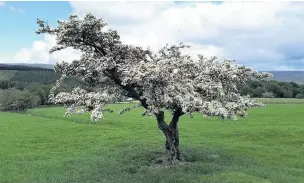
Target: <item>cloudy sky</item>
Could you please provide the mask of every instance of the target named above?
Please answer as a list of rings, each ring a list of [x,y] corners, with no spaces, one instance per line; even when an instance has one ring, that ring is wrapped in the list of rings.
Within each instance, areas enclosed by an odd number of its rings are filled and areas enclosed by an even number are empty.
[[[36,35],[34,32],[37,27],[35,19],[40,18],[48,21],[50,25],[55,26],[57,19],[65,19],[71,14],[83,15],[90,12],[104,19],[110,27],[119,31],[122,41],[126,43],[157,49],[163,46],[167,43],[172,44],[183,42],[192,46],[187,52],[194,56],[198,53],[208,56],[216,56],[220,59],[234,59],[237,63],[246,65],[258,70],[304,70],[304,2],[221,2],[171,2],[164,2],[0,2],[0,18],[1,27],[0,32],[0,63],[54,63],[61,60],[69,61],[79,57],[79,52],[70,49],[49,55],[48,51],[56,42],[53,37],[42,35]]]

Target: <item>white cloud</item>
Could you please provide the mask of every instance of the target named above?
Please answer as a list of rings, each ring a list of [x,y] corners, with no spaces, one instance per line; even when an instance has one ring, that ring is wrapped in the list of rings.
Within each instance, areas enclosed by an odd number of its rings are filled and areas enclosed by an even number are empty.
[[[287,49],[295,50],[293,48],[304,44],[304,39],[302,35],[304,27],[302,23],[304,19],[304,3],[270,2],[226,2],[219,4],[205,2],[197,3],[182,3],[176,6],[171,2],[117,2],[113,3],[97,2],[92,3],[86,2],[69,2],[76,13],[81,15],[90,12],[102,18],[121,33],[121,39],[127,43],[145,46],[149,46],[154,49],[162,47],[167,43],[177,43],[182,41],[190,45],[194,46],[190,52],[193,54],[198,53],[208,56],[215,55],[221,58],[235,59],[239,63],[248,65],[257,69],[271,69],[279,67],[275,64],[283,64],[281,68],[283,68],[293,64]],[[299,50],[296,54],[300,54],[304,57],[304,51]],[[300,66],[304,69],[304,64]]]
[[[11,62],[18,63],[36,63],[53,64],[57,62],[64,61],[71,62],[72,60],[80,58],[80,52],[72,49],[70,48],[49,54],[49,51],[56,43],[55,37],[49,35],[45,35],[43,40],[35,41],[32,46],[31,48],[23,48],[18,51],[13,58]]]
[[[16,12],[16,9],[12,6],[8,7],[11,9],[9,10]]]
[[[207,2],[174,4],[173,2],[124,2],[70,2],[75,13],[82,16],[86,13],[90,12],[97,16],[102,18],[108,23],[110,27],[118,30],[121,36],[122,41],[126,43],[148,47],[155,49],[162,47],[167,43],[172,44],[183,42],[192,46],[191,50],[186,50],[189,54],[194,55],[200,53],[206,56],[217,56],[221,58],[235,59],[238,63],[247,65],[256,69],[263,70],[282,68],[287,70],[289,68],[300,69],[304,69],[304,62],[298,60],[304,60],[304,51],[300,48],[304,48],[304,36],[302,36],[304,31],[304,3],[270,2],[225,2],[220,4],[216,4]],[[51,45],[55,43],[50,37],[45,37],[45,39],[40,41],[36,41],[30,49],[21,49],[14,57],[15,60],[36,61],[46,63],[57,61],[61,59],[69,59],[73,57],[74,52],[70,50],[62,53],[54,53],[54,56],[49,56],[48,51]]]
[[[87,12],[93,12],[95,15],[104,17],[108,22],[114,22],[120,24],[124,24],[129,21],[141,23],[146,20],[151,19],[158,13],[162,11],[163,8],[169,6],[173,4],[172,2],[155,2],[151,3],[147,2],[129,2],[118,1],[114,2],[70,2],[71,6],[81,15]],[[78,8],[81,6],[81,9]]]
[[[0,7],[5,5],[5,3],[1,1],[0,2]]]
[[[0,63],[9,63],[8,57],[0,57]]]
[[[22,13],[23,11],[24,10],[20,8],[16,8],[12,6],[9,6],[9,9],[14,12]]]

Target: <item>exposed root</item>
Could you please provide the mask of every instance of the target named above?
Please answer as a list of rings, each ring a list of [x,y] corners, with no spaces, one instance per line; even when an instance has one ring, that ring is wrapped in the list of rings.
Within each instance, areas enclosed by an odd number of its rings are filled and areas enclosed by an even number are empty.
[[[163,156],[165,157],[161,157],[156,159],[152,162],[152,166],[156,166],[164,168],[167,168],[173,166],[177,166],[186,164],[188,162],[185,162],[183,158],[178,158],[180,159],[174,158],[173,158],[170,156]]]

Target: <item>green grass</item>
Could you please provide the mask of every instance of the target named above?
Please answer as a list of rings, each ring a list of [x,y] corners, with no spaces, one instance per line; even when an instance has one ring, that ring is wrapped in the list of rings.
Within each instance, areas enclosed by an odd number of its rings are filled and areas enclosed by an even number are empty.
[[[256,101],[261,102],[267,104],[304,104],[304,99],[288,98],[254,98]]]
[[[89,121],[89,115],[79,116],[74,116],[67,118],[63,117],[64,110],[60,108],[46,108],[29,110],[28,114],[0,113],[0,183],[78,183],[82,182],[93,183],[97,182],[106,183],[150,182],[165,183],[177,182],[210,183],[283,183],[291,182],[298,183],[304,183],[304,126],[303,122],[304,114],[304,104],[271,104],[266,108],[250,109],[248,118],[235,121],[224,121],[211,118],[207,120],[196,113],[192,120],[187,116],[183,116],[180,122],[181,150],[190,163],[164,169],[150,163],[164,154],[164,136],[157,128],[155,119],[151,117],[140,117],[141,109],[136,109],[121,116],[116,113],[105,113],[105,120],[95,125]],[[111,105],[116,110],[122,109],[122,105]]]

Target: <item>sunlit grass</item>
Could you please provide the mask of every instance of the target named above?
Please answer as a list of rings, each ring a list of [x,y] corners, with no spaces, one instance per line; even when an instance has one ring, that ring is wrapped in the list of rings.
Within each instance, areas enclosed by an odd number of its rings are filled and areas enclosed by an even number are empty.
[[[193,120],[188,116],[183,116],[180,122],[181,150],[189,163],[176,167],[166,168],[154,167],[152,161],[164,155],[164,136],[157,128],[156,122],[153,117],[141,117],[142,108],[138,108],[121,116],[118,115],[118,111],[123,108],[123,104],[117,104],[110,107],[116,111],[112,113],[105,113],[105,119],[97,124],[90,122],[89,113],[82,116],[63,117],[64,112],[63,108],[46,108],[29,110],[28,114],[0,113],[0,182],[10,183],[26,182],[30,183],[87,182],[100,182],[104,183],[113,182],[161,182],[165,183],[178,182],[235,183],[245,183],[304,182],[304,127],[303,123],[304,115],[304,104],[270,104],[265,108],[250,109],[248,118],[235,121],[224,121],[212,118],[208,120],[195,113]]]
[[[254,100],[265,103],[266,104],[304,104],[304,99],[288,98],[254,98]]]

